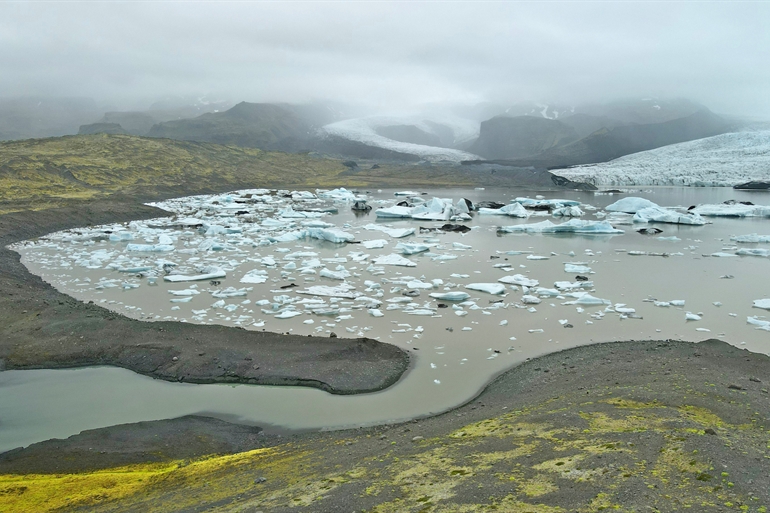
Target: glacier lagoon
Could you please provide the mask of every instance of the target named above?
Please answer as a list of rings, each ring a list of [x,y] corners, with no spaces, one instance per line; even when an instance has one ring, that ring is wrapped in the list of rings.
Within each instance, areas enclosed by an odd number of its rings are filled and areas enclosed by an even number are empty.
[[[61,291],[137,319],[226,324],[251,329],[319,335],[366,336],[397,345],[411,353],[413,366],[396,385],[379,393],[356,396],[334,396],[315,389],[238,385],[197,385],[163,382],[115,368],[0,372],[0,450],[103,426],[198,413],[260,425],[268,429],[329,429],[390,422],[444,411],[470,399],[495,375],[526,359],[584,344],[620,340],[673,339],[697,341],[713,337],[752,351],[770,353],[770,335],[764,311],[753,304],[767,295],[762,279],[770,264],[762,255],[769,245],[748,234],[770,235],[770,217],[706,217],[710,225],[634,223],[631,217],[604,212],[606,206],[628,196],[641,197],[683,213],[691,205],[715,205],[731,199],[766,204],[767,194],[720,188],[644,188],[616,194],[569,191],[543,192],[508,189],[466,190],[427,190],[424,199],[445,198],[509,203],[515,198],[563,199],[578,203],[585,221],[606,221],[622,233],[500,233],[498,227],[567,222],[547,211],[528,210],[529,218],[476,214],[462,223],[472,228],[468,233],[420,232],[443,225],[443,221],[407,218],[376,219],[376,211],[401,200],[393,189],[369,193],[366,199],[373,208],[367,215],[350,211],[353,194],[272,194],[265,190],[172,200],[159,205],[176,213],[176,217],[63,232],[15,246],[26,266]],[[411,263],[409,267],[375,262],[392,254]],[[450,302],[430,295],[461,293],[468,298]],[[343,231],[362,244],[334,243]],[[165,278],[207,275],[211,278],[180,282]],[[636,230],[655,227],[663,233],[642,236]],[[338,208],[338,214],[323,213],[328,206]],[[299,287],[280,289],[291,282]]]

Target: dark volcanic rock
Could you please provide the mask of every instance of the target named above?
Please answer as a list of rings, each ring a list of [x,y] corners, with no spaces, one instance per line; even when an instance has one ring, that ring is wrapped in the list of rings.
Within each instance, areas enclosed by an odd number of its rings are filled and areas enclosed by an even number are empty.
[[[578,135],[575,129],[559,121],[529,116],[509,117],[499,116],[481,123],[479,138],[469,148],[470,152],[488,159],[521,159],[538,155],[546,150],[572,142],[578,139]]]
[[[107,134],[128,134],[128,132],[122,128],[121,124],[113,123],[92,123],[94,124],[82,125],[80,126],[78,134],[81,135],[90,135],[102,133]]]

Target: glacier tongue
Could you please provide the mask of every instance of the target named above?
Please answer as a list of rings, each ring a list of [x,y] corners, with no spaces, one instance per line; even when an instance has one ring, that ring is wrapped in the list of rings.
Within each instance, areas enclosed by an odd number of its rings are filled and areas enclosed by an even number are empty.
[[[767,165],[770,152],[770,130],[759,130],[724,134],[716,136],[672,145],[624,156],[606,163],[584,165],[551,171],[555,174],[576,181],[586,182],[599,186],[653,185],[670,186],[731,186],[754,180],[767,180]]]

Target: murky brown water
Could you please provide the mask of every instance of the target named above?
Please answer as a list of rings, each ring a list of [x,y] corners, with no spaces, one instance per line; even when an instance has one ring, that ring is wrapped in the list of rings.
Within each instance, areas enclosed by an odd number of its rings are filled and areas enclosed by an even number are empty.
[[[190,303],[172,303],[168,290],[188,289],[189,284],[160,282],[126,291],[119,287],[93,290],[99,279],[125,278],[118,271],[84,268],[62,263],[60,248],[24,248],[23,263],[61,290],[83,300],[92,300],[126,315],[146,320],[171,318],[188,322],[239,323],[246,328],[309,334],[335,332],[343,336],[361,334],[413,351],[415,366],[398,384],[383,392],[359,396],[334,396],[312,389],[250,386],[194,385],[161,382],[120,369],[102,368],[50,371],[13,371],[0,373],[0,450],[52,437],[64,437],[89,428],[203,412],[258,424],[298,429],[330,428],[387,422],[446,410],[472,397],[492,376],[528,358],[592,342],[672,338],[695,341],[715,337],[756,352],[770,353],[770,334],[746,323],[747,316],[760,316],[766,312],[752,307],[752,300],[770,296],[765,277],[770,265],[770,258],[702,256],[734,248],[729,236],[753,233],[770,234],[770,219],[713,219],[713,225],[697,226],[658,225],[664,237],[678,236],[679,242],[634,233],[640,226],[619,226],[625,235],[497,235],[496,226],[540,221],[548,217],[523,220],[477,215],[468,225],[479,227],[467,234],[418,235],[398,240],[359,227],[374,221],[374,214],[358,218],[343,210],[340,214],[324,218],[362,239],[389,239],[387,248],[367,250],[359,246],[304,241],[219,253],[211,258],[224,267],[229,260],[235,268],[216,288],[203,281]],[[438,309],[435,316],[410,315],[382,306],[383,317],[374,318],[364,309],[351,309],[349,319],[304,314],[284,321],[263,313],[256,301],[294,292],[277,289],[291,280],[301,286],[340,283],[316,276],[313,283],[296,274],[281,277],[280,268],[270,271],[270,281],[259,285],[238,284],[241,275],[257,266],[249,258],[272,256],[281,264],[285,253],[275,252],[276,247],[317,252],[319,258],[347,257],[345,267],[355,275],[347,280],[363,289],[362,281],[400,280],[405,276],[461,284],[491,282],[516,272],[539,281],[541,287],[552,288],[555,281],[573,281],[576,274],[564,272],[564,262],[583,262],[592,269],[593,296],[628,305],[643,319],[626,318],[601,306],[563,305],[569,298],[543,298],[533,313],[518,303],[523,292],[511,290],[503,300],[505,308],[489,309],[499,297],[468,290],[479,309],[464,307],[465,316],[457,316],[452,308]],[[437,263],[422,255],[409,256],[418,266],[411,268],[385,266],[385,275],[375,276],[365,270],[368,264],[351,262],[350,252],[364,251],[372,255],[391,253],[396,242],[418,242],[433,238],[440,240],[436,253],[458,255],[457,259]],[[764,196],[725,189],[659,188],[636,194],[665,206],[720,202],[730,198],[765,204]],[[536,193],[512,190],[461,191],[427,191],[439,197],[504,200]],[[254,288],[244,296],[225,299],[226,304],[238,305],[233,312],[210,307],[217,299],[210,293],[228,286]],[[544,196],[574,199],[600,208],[619,198],[575,192]],[[72,251],[119,250],[126,244],[104,241]],[[647,299],[665,300],[684,299],[685,307],[658,307]],[[174,254],[148,256],[148,261],[166,258],[181,262],[200,255]],[[384,300],[404,296],[390,289],[398,285],[383,282]],[[395,220],[391,226],[429,226],[437,223]],[[681,253],[675,256],[632,256],[633,251]],[[441,286],[412,299],[420,306],[430,302],[429,292],[443,291]],[[515,250],[549,258],[544,260],[500,253]],[[685,321],[686,311],[703,314],[701,321]],[[503,263],[512,264],[507,272],[493,266]],[[392,190],[373,196],[392,199]],[[473,247],[463,250],[452,246],[456,242]],[[205,317],[193,312],[209,309]]]

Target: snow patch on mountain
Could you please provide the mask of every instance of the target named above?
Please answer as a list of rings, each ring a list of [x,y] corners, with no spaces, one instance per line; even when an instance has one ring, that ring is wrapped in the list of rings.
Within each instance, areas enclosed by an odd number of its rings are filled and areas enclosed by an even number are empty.
[[[452,129],[454,136],[454,143],[458,144],[469,141],[478,137],[481,123],[475,121],[454,116],[426,117],[397,117],[374,116],[344,120],[323,126],[320,132],[359,142],[364,144],[402,153],[416,155],[428,161],[444,161],[459,162],[463,160],[473,160],[481,158],[474,154],[449,148],[437,147],[402,142],[387,138],[376,133],[376,128],[397,125],[413,125],[428,133],[434,133],[434,129],[427,121],[443,125]]]
[[[671,145],[622,157],[606,163],[583,165],[566,169],[552,170],[552,173],[576,181],[586,182],[599,186],[657,185],[668,186],[731,186],[753,180],[767,180],[770,176],[770,129],[732,133]]]

